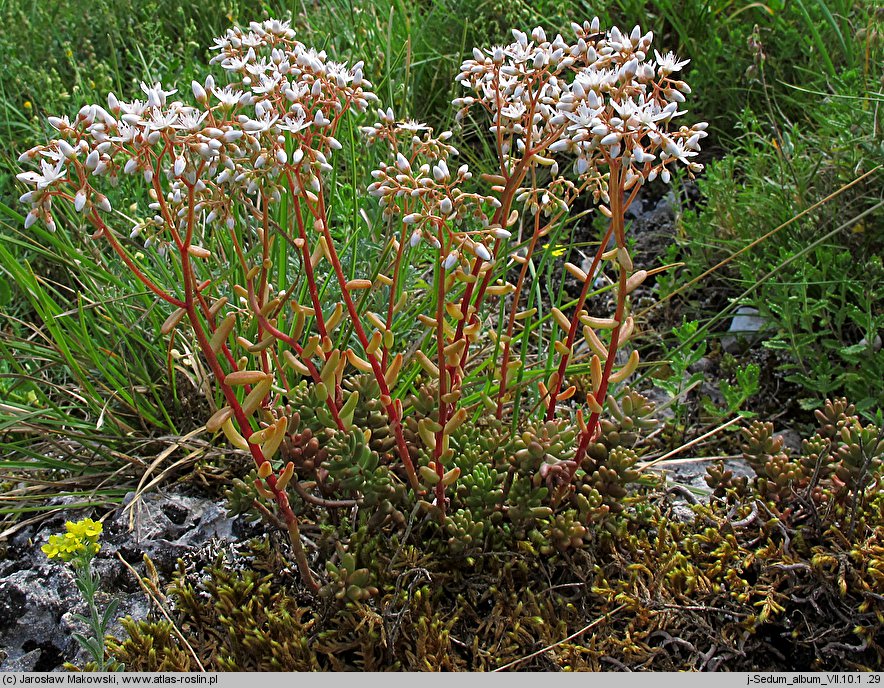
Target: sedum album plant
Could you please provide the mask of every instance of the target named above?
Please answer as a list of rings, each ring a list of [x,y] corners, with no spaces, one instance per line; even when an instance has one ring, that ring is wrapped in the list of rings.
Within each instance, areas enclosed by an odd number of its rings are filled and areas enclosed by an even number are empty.
[[[375,480],[391,493],[409,487],[433,513],[444,520],[449,490],[460,478],[451,437],[459,428],[476,420],[483,409],[519,429],[526,355],[553,360],[542,380],[533,374],[540,402],[526,420],[577,445],[565,460],[544,459],[538,474],[554,495],[567,492],[599,428],[610,387],[627,379],[639,362],[635,349],[617,358],[636,332],[627,297],[649,274],[635,269],[627,247],[624,214],[643,183],[659,177],[666,183],[679,163],[693,174],[705,125],[677,126],[688,85],[676,77],[686,62],[651,50],[652,34],[600,29],[598,20],[573,27],[573,38],[515,31],[512,44],[474,52],[456,78],[467,94],[454,101],[458,122],[471,118],[490,133],[494,173],[475,176],[456,161],[452,132],[439,133],[380,108],[378,123],[361,129],[368,141],[389,148],[390,160],[375,170],[367,191],[379,201],[390,230],[369,274],[353,274],[360,262],[347,263],[345,246],[355,228],[342,219],[333,176],[346,118],[366,112],[377,99],[360,63],[348,67],[299,42],[289,24],[273,20],[229,30],[213,47],[226,79],[193,82],[190,104],[159,84],[142,84],[144,99],[83,107],[74,118],[49,118],[59,137],[22,155],[39,169],[18,175],[32,189],[21,198],[31,206],[25,225],[41,221],[53,230],[52,201],[70,202],[142,283],[171,309],[161,333],[196,345],[188,364],[207,371],[223,402],[205,424],[255,459],[258,493],[272,502],[288,529],[302,577],[315,588],[288,490],[301,502],[331,508],[354,504],[334,490]],[[583,287],[575,304],[552,308],[552,352],[541,351],[539,309],[523,305],[533,257],[584,195],[611,221],[588,266],[564,265]],[[592,388],[583,408],[564,406],[578,391],[568,380],[569,367],[583,350],[588,352]],[[609,314],[588,314],[585,305],[603,268],[614,276],[615,310]],[[126,212],[114,211],[105,193],[120,182],[134,203]],[[402,320],[416,317],[426,332],[401,342]],[[578,432],[561,436],[555,422],[561,414],[572,414]],[[336,465],[347,446],[361,457],[358,467]],[[377,472],[379,462],[391,467],[395,486]],[[314,409],[308,428],[302,423],[307,407]],[[336,440],[320,445],[319,432]],[[514,231],[525,241],[517,252]],[[129,221],[128,239],[118,229]],[[526,439],[525,457],[536,445]],[[507,499],[511,475],[500,496]]]

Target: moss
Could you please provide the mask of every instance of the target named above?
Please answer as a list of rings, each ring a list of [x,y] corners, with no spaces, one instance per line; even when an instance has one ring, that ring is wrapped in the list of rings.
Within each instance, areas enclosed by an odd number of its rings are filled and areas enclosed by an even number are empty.
[[[218,560],[181,563],[169,589],[176,624],[208,670],[488,670],[510,665],[518,669],[773,670],[883,669],[884,663],[884,498],[881,494],[882,431],[860,423],[846,402],[835,401],[819,412],[820,430],[804,442],[799,457],[785,450],[768,425],[755,423],[744,432],[744,454],[757,473],[754,479],[737,479],[720,464],[709,468],[710,502],[694,504],[688,520],[661,486],[637,484],[635,448],[614,445],[610,438],[625,428],[618,418],[577,471],[572,491],[542,477],[540,467],[569,461],[566,427],[542,426],[491,447],[473,431],[459,436],[463,446],[476,442],[463,463],[465,471],[445,518],[418,508],[403,508],[402,520],[374,518],[378,502],[363,500],[347,518],[329,520],[326,510],[308,511],[321,525],[312,567],[326,572],[320,597],[307,593],[287,563],[287,552],[271,538],[231,548]],[[192,669],[194,661],[167,622],[127,623],[128,639],[114,647],[115,656],[132,669]],[[370,469],[346,489],[370,495],[389,482],[372,477],[386,465],[359,437],[341,435],[335,470],[345,472],[346,456]]]

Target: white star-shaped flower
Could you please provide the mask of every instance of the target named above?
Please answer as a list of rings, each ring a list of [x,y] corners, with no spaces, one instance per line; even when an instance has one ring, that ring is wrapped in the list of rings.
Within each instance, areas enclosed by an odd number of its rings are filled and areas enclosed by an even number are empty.
[[[66,176],[66,173],[63,160],[54,165],[47,160],[40,160],[42,174],[32,171],[21,173],[17,175],[17,179],[22,182],[35,185],[39,189],[44,189]]]
[[[672,73],[680,70],[691,61],[688,59],[680,61],[672,51],[663,56],[655,49],[655,54],[659,73],[663,76],[667,76]]]

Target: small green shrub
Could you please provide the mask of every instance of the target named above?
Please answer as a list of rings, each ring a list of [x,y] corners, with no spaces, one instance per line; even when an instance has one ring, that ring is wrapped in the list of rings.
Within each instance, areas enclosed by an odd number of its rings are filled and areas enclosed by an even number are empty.
[[[860,96],[847,84],[844,92],[824,99],[816,108],[814,123],[782,130],[780,136],[761,119],[746,112],[740,145],[733,154],[710,165],[699,185],[704,203],[683,213],[680,236],[667,253],[666,261],[685,263],[676,273],[659,277],[659,294],[663,299],[735,253],[732,260],[687,293],[689,313],[697,313],[690,304],[700,292],[717,296],[710,305],[721,307],[730,299],[756,308],[767,323],[764,346],[784,353],[781,368],[787,379],[803,387],[802,407],[815,408],[821,398],[834,393],[849,393],[863,413],[872,414],[884,405],[884,352],[879,344],[884,322],[881,255],[884,248],[878,228],[883,218],[880,196],[884,174],[875,167],[884,162],[884,150],[875,131],[873,97],[858,100],[859,107],[845,107],[841,99]],[[839,195],[796,218],[813,204],[840,190]],[[849,188],[843,188],[865,172],[871,175]],[[759,245],[749,246],[770,232]]]

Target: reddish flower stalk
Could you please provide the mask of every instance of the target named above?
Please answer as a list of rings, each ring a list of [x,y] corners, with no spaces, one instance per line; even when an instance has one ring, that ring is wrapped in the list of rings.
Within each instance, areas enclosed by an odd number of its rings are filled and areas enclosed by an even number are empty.
[[[437,480],[435,488],[436,497],[435,502],[444,517],[446,506],[445,502],[444,467],[444,454],[447,448],[448,436],[445,432],[445,427],[448,420],[449,405],[446,400],[449,392],[448,382],[452,380],[445,354],[446,342],[444,322],[446,294],[445,284],[446,280],[446,271],[441,248],[437,276],[436,311],[435,317],[436,321],[435,332],[438,361],[438,367],[441,372],[438,382],[438,421],[439,428],[435,434],[435,445],[433,449],[434,464]],[[441,224],[438,228],[438,240],[443,249],[445,245]]]
[[[510,310],[503,347],[502,361],[500,367],[500,381],[497,399],[496,418],[501,419],[503,415],[503,404],[507,389],[509,363],[512,337],[514,332],[516,317],[519,312],[519,304],[524,283],[533,254],[541,235],[541,215],[535,214],[534,228],[526,254],[523,258],[522,265],[515,287],[512,306]]]
[[[368,192],[380,199],[385,217],[402,216],[389,275],[347,281],[331,229],[326,187],[333,154],[343,146],[334,136],[346,112],[364,112],[375,99],[360,63],[348,68],[301,44],[288,24],[272,20],[229,31],[216,41],[214,62],[223,68],[233,83],[220,87],[212,76],[191,85],[196,107],[170,98],[177,91],[143,83],[144,100],[86,106],[73,119],[49,118],[59,137],[22,155],[40,169],[18,175],[32,189],[21,197],[30,207],[25,227],[41,219],[53,230],[52,203],[55,198],[86,214],[139,282],[174,309],[161,330],[171,335],[186,316],[226,405],[206,422],[210,430],[223,429],[230,442],[251,454],[259,471],[258,492],[274,504],[286,525],[304,581],[315,588],[285,489],[295,473],[292,461],[276,470],[271,463],[285,438],[289,412],[282,404],[282,390],[295,391],[289,369],[313,382],[313,392],[324,401],[315,417],[333,431],[351,431],[358,395],[343,399],[342,381],[348,366],[374,377],[409,485],[424,495],[403,430],[403,407],[393,394],[403,367],[418,363],[437,385],[437,420],[422,418],[418,433],[433,458],[430,471],[421,468],[444,518],[446,488],[458,478],[457,467],[449,468],[451,435],[468,416],[459,404],[471,347],[481,336],[485,297],[514,295],[511,311],[496,326],[504,338],[495,415],[501,419],[509,388],[508,371],[527,267],[546,232],[568,213],[576,197],[587,191],[612,222],[588,272],[565,266],[584,281],[573,317],[552,309],[565,338],[554,343],[561,359],[540,395],[548,394],[545,417],[554,419],[557,405],[574,393],[574,386],[561,391],[581,330],[592,352],[593,394],[587,401],[593,414],[582,425],[577,457],[582,458],[595,434],[609,387],[627,378],[637,364],[637,353],[615,371],[616,352],[633,334],[627,296],[647,274],[634,270],[625,242],[623,213],[645,180],[670,179],[672,167],[682,162],[692,174],[705,125],[673,127],[689,86],[674,76],[685,65],[672,55],[650,57],[651,34],[599,31],[598,20],[572,26],[574,37],[548,39],[542,29],[514,31],[511,45],[473,51],[456,78],[469,94],[454,101],[459,122],[476,104],[490,117],[498,174],[487,176],[488,193],[476,192],[468,166],[448,169],[457,154],[448,131],[435,136],[427,126],[395,118],[391,110],[379,111],[380,121],[363,129],[368,138],[390,144],[395,161],[376,170]],[[434,316],[417,316],[431,332],[436,361],[418,351],[410,361],[392,350],[406,244],[430,244],[437,277]],[[122,175],[144,179],[151,200],[130,233],[161,259],[178,254],[181,285],[161,285],[134,259],[101,218],[112,206],[97,186]],[[616,261],[619,274],[614,318],[593,318],[583,311],[590,288],[605,259]],[[515,286],[504,282],[508,238],[520,214],[533,217],[533,232]],[[286,264],[274,266],[273,241],[278,234],[297,255],[306,283],[305,304],[297,299],[299,279],[288,280]],[[384,316],[359,311],[351,292],[379,288],[391,290]],[[317,268],[322,259],[331,264],[340,298],[331,314],[324,313]],[[345,315],[355,337],[354,348],[331,339]],[[332,508],[351,503],[324,495],[305,501]],[[231,244],[241,284],[228,277]],[[295,487],[302,496],[317,488],[316,480]],[[611,333],[606,347],[593,328]],[[613,234],[617,250],[604,250]],[[242,335],[257,332],[254,343]]]
[[[140,269],[132,260],[108,227],[103,223],[95,210],[90,215],[90,220],[95,226],[97,230],[96,234],[105,237],[111,245],[113,249],[137,279],[143,284],[152,292],[160,298],[170,304],[179,308],[184,308],[184,302],[172,296],[157,286],[154,282],[144,275]]]
[[[194,288],[193,272],[188,251],[189,245],[185,239],[181,244],[180,257],[185,295],[184,302],[174,298],[164,299],[172,303],[181,303],[181,307],[186,311],[186,316],[197,339],[200,349],[215,377],[215,382],[232,411],[232,416],[236,420],[240,434],[247,443],[253,432],[252,427],[232,387],[224,382],[225,374],[221,364],[205,330],[198,309],[197,293]],[[300,538],[298,520],[291,508],[285,491],[279,488],[277,477],[271,473],[264,480],[278,507],[288,530],[296,561],[303,580],[312,590],[317,591],[319,587],[312,574]],[[128,266],[131,262],[126,252],[97,213],[93,211],[90,215],[90,219],[96,228],[109,242],[115,252]],[[260,445],[248,443],[248,448],[258,469],[269,462],[263,453]],[[135,267],[133,273],[141,273]]]
[[[402,418],[401,403],[392,397],[385,370],[374,353],[368,353],[370,341],[362,325],[360,315],[352,299],[349,283],[344,274],[328,224],[324,201],[324,196],[320,192],[318,207],[313,209],[314,214],[320,225],[320,230],[326,242],[327,256],[332,265],[337,280],[354,330],[364,350],[381,393],[381,401],[389,420],[391,429],[395,436],[398,452],[410,484],[418,492],[420,488],[401,425]]]
[[[395,248],[396,254],[393,262],[392,277],[392,282],[390,285],[390,293],[385,321],[386,329],[392,331],[396,304],[399,296],[399,292],[401,277],[401,270],[406,238],[407,227],[403,224],[401,237],[395,242]],[[381,366],[386,371],[389,361],[389,348],[384,344],[382,344],[382,355]]]
[[[294,339],[271,324],[261,312],[251,280],[248,280],[248,287],[249,301],[255,315],[262,328],[275,338],[290,346],[299,356],[303,356],[303,347]],[[340,416],[339,409],[333,396],[329,395],[326,399],[326,404],[333,419],[339,429],[345,430],[346,428]],[[304,363],[315,383],[320,383],[322,379],[319,371],[310,359],[304,359]]]
[[[565,347],[568,352],[561,355],[557,373],[549,387],[548,394],[546,420],[552,420],[555,416],[558,396],[565,378],[566,371],[570,361],[578,330],[581,322],[580,318],[591,286],[594,282],[596,273],[615,229],[613,219],[600,243],[589,269],[586,274],[575,308],[575,313],[571,320],[571,324],[565,342]],[[624,214],[635,198],[640,187],[636,186],[622,207],[622,212]],[[615,191],[622,199],[623,190]],[[619,221],[622,226],[623,223],[622,216]],[[618,293],[618,309],[620,305]]]
[[[593,432],[613,374],[614,353],[631,335],[632,322],[625,323],[627,293],[645,277],[642,270],[632,276],[632,264],[625,245],[622,214],[644,181],[660,176],[668,182],[670,174],[668,165],[676,161],[686,163],[691,173],[701,167],[688,159],[696,153],[698,140],[704,136],[705,124],[668,133],[665,126],[675,117],[687,85],[670,77],[685,64],[670,54],[664,57],[656,52],[656,62],[645,62],[652,37],[636,28],[627,36],[615,28],[600,34],[598,21],[573,26],[579,45],[571,47],[558,37],[550,43],[538,28],[530,36],[514,30],[515,42],[508,47],[474,52],[474,59],[465,62],[458,80],[476,94],[455,100],[462,116],[477,102],[491,114],[498,146],[506,146],[501,165],[503,178],[514,159],[515,141],[525,152],[519,164],[530,160],[532,171],[540,164],[550,166],[553,182],[559,177],[555,155],[563,153],[575,156],[581,191],[589,187],[597,200],[610,202],[611,227],[607,232],[587,274],[571,265],[572,274],[583,277],[583,287],[572,319],[554,309],[557,322],[568,335],[555,343],[561,358],[547,385],[541,385],[541,393],[547,393],[546,419],[555,418],[557,401],[565,397],[561,390],[583,318],[596,327],[613,327],[611,344],[606,352],[589,324],[583,330],[600,359],[606,353],[604,369],[596,376],[589,435]],[[621,269],[614,319],[589,318],[582,310],[611,235],[616,235],[616,257]],[[496,409],[498,419],[502,416],[513,331],[526,270],[523,262],[505,332]],[[531,184],[517,192],[516,201],[534,203],[534,212],[555,206],[556,199],[550,190],[538,204],[537,195],[543,192],[532,173]],[[473,302],[477,311],[492,276],[487,273]],[[635,353],[625,368],[616,374],[618,380],[625,378],[636,364]],[[537,223],[527,253],[528,257],[536,250]],[[569,87],[561,86],[569,73],[574,75]],[[623,191],[631,191],[630,199],[623,203]],[[532,89],[545,90],[541,99]],[[532,141],[542,142],[532,151]]]
[[[317,330],[323,339],[328,336],[319,296],[319,291],[315,276],[307,234],[304,225],[302,210],[299,199],[294,193],[294,181],[289,173],[287,173],[289,189],[292,194],[294,206],[294,214],[298,231],[298,237],[296,241],[300,247],[303,267],[316,320]]]
[[[500,369],[500,382],[498,392],[496,415],[498,419],[502,418],[504,399],[507,391],[511,346],[514,334],[517,317],[521,317],[519,309],[522,294],[529,267],[537,247],[539,239],[547,235],[561,218],[564,213],[559,213],[541,225],[541,213],[535,213],[534,229],[525,255],[518,258],[522,266],[516,282],[512,305],[507,321],[504,340],[504,347]],[[578,189],[572,194],[576,198],[583,189]]]
[[[590,441],[595,440],[600,413],[605,402],[618,347],[622,344],[620,337],[624,324],[628,279],[626,267],[621,265],[618,283],[616,311],[613,319],[617,323],[612,331],[603,370],[599,380],[594,380],[593,385],[598,387],[594,392],[595,408],[592,412],[585,428],[581,428],[581,433],[573,464],[569,470],[572,478],[583,459]],[[624,225],[625,209],[622,192],[616,192],[611,199],[612,227],[618,250],[626,250]],[[612,176],[619,181],[620,171],[615,165],[612,169]],[[576,314],[574,320],[580,320]]]

